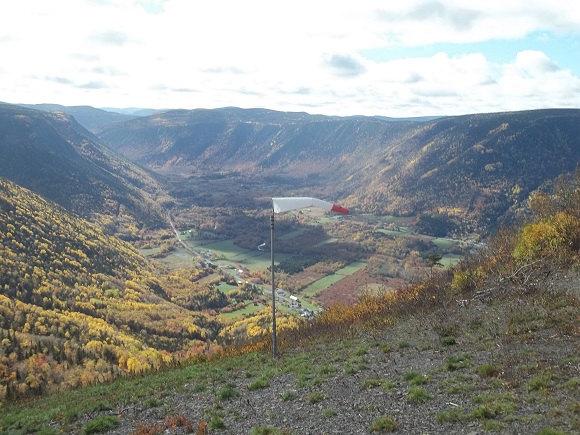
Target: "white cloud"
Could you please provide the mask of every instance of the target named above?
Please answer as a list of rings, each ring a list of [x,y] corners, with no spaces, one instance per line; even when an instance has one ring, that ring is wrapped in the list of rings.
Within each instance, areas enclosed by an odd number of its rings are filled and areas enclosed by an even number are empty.
[[[546,53],[531,45],[501,64],[492,62],[490,54],[461,44],[522,38],[533,33],[556,39],[562,34],[580,34],[580,8],[569,0],[496,0],[478,1],[442,0],[394,2],[371,0],[361,3],[343,0],[296,1],[226,0],[202,2],[187,0],[85,0],[65,1],[23,0],[5,5],[0,20],[0,52],[3,58],[0,73],[0,102],[50,102],[71,105],[169,107],[191,108],[228,106],[255,107],[344,115],[357,114],[397,116],[462,113],[555,105],[580,107],[579,72],[563,69]],[[464,49],[449,53],[404,55],[405,47],[424,47],[448,42]],[[397,58],[369,59],[361,54],[369,50],[397,50]]]

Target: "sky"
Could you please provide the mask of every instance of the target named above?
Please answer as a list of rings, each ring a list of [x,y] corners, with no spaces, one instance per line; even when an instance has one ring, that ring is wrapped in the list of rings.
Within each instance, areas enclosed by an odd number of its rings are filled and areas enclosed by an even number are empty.
[[[190,109],[227,107],[258,108],[344,116],[355,115],[399,117],[454,115],[550,108],[580,108],[580,1],[571,0],[242,0],[0,0],[0,101],[8,103],[82,105],[104,108]]]

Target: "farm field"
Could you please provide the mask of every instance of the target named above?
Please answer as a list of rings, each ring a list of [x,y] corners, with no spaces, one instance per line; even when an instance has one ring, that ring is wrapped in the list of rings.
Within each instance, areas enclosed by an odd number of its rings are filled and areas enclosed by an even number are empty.
[[[286,277],[293,282],[294,294],[300,298],[303,307],[316,311],[321,306],[327,307],[336,302],[353,303],[362,293],[386,291],[405,284],[405,279],[393,278],[399,275],[387,275],[376,268],[372,260],[368,269],[366,260],[351,263],[334,272],[314,269]],[[460,254],[464,242],[448,238],[435,237],[419,234],[409,219],[389,216],[356,215],[349,218],[326,214],[317,209],[304,209],[296,218],[307,225],[287,232],[280,231],[275,238],[286,241],[302,237],[308,230],[309,225],[324,225],[330,222],[335,223],[346,218],[345,224],[353,230],[360,226],[363,231],[376,231],[397,239],[419,239],[429,243],[431,249],[443,256],[440,262],[444,267],[451,267],[463,258]],[[266,251],[242,248],[234,244],[234,239],[225,239],[209,235],[205,238],[187,237],[181,239],[191,250],[179,246],[165,258],[155,259],[170,268],[190,267],[196,260],[204,259],[220,266],[226,274],[232,275],[237,279],[247,279],[238,277],[237,269],[263,272],[269,268],[271,263],[270,250],[266,246]],[[249,315],[260,309],[250,303],[245,307],[222,316],[229,319]],[[292,257],[296,254],[274,253],[276,265]],[[298,313],[298,310],[291,309],[289,301],[279,300],[279,310]],[[311,246],[316,247],[341,240],[334,235]],[[222,283],[218,288],[226,294],[238,287]],[[270,302],[268,285],[264,286],[265,300],[262,305],[267,306]],[[157,250],[142,250],[143,255],[153,255]],[[209,281],[213,277],[206,277]]]
[[[305,288],[300,291],[300,294],[309,297],[314,297],[332,285],[346,277],[353,274],[363,267],[364,267],[365,263],[361,262],[356,262],[348,265],[336,271],[334,274],[326,276],[316,281],[309,285]]]
[[[259,304],[255,305],[250,301],[248,301],[248,305],[242,309],[237,310],[227,313],[221,313],[219,316],[224,319],[231,320],[243,316],[247,315],[251,315],[263,309],[265,305]]]
[[[256,246],[256,250],[249,250],[241,248],[235,245],[231,239],[227,240],[216,241],[200,240],[185,240],[189,247],[198,251],[209,251],[212,255],[212,261],[219,261],[220,264],[226,264],[234,267],[240,265],[251,270],[262,269],[267,269],[271,264],[271,256],[270,251],[259,251]],[[285,254],[275,254],[275,262],[277,263],[291,257],[291,255]]]

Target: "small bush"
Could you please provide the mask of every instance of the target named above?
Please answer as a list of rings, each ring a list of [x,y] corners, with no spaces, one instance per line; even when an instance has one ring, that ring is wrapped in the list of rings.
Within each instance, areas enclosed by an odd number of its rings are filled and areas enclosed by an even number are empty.
[[[364,359],[360,358],[350,358],[346,363],[344,369],[344,373],[348,375],[350,375],[358,373],[358,372],[367,368],[367,363]]]
[[[380,350],[384,353],[388,353],[392,352],[393,349],[391,345],[386,343],[384,343],[379,346]]]
[[[323,411],[323,415],[325,418],[329,418],[336,415],[336,410],[333,408],[327,408]]]
[[[368,352],[368,347],[364,346],[366,347],[362,347],[356,350],[354,354],[356,356],[363,356],[367,354]]]
[[[336,372],[336,368],[332,366],[328,365],[323,365],[318,369],[318,373],[322,375],[330,375]]]
[[[447,388],[446,388],[445,392],[449,394],[467,394],[475,390],[476,386],[472,384],[463,383],[460,383],[451,385]]]
[[[396,422],[390,417],[383,416],[378,418],[370,427],[369,430],[372,432],[392,432],[396,430],[397,426]]]
[[[120,423],[118,418],[113,416],[100,416],[86,423],[83,427],[81,433],[84,435],[106,432],[113,429],[117,427]]]
[[[157,407],[161,406],[161,402],[156,398],[152,397],[143,401],[143,406],[148,409]]]
[[[397,344],[398,349],[402,349],[409,348],[410,346],[410,344],[406,341],[399,341]]]
[[[212,412],[210,416],[210,419],[208,424],[208,428],[213,430],[214,429],[221,429],[225,428],[225,423],[223,419],[220,414],[216,412]]]
[[[457,355],[448,357],[446,361],[444,366],[447,371],[454,371],[458,370],[462,368],[469,367],[471,364],[469,360],[469,356],[465,354]]]
[[[580,388],[580,377],[573,377],[563,384],[562,383],[561,388],[576,390]]]
[[[99,402],[91,409],[95,412],[99,412],[108,411],[113,409],[112,405],[106,402]]]
[[[374,378],[368,378],[370,379],[365,379],[363,383],[363,388],[366,389],[370,389],[378,387],[382,385],[384,381],[382,379]]]
[[[208,388],[206,384],[202,383],[196,383],[192,389],[193,394],[194,393],[202,393],[206,391],[207,391]]]
[[[550,428],[542,428],[538,433],[538,435],[566,435],[566,433],[562,431]]]
[[[515,408],[513,396],[506,394],[481,394],[471,398],[472,402],[480,405],[473,410],[471,414],[473,418],[485,420],[488,419],[494,419],[501,415],[508,415],[512,413]]]
[[[484,420],[482,423],[482,428],[486,431],[497,431],[506,428],[507,426],[506,424],[500,421],[492,420]]]
[[[551,373],[542,373],[533,377],[530,381],[526,383],[524,387],[527,392],[532,392],[536,391],[539,392],[548,390],[553,383],[553,377]]]

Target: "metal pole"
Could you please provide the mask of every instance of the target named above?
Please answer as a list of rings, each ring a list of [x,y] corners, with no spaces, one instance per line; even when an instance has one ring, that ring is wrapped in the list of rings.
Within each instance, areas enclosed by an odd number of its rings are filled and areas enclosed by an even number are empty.
[[[274,255],[274,211],[272,208],[272,212],[270,220],[271,228],[271,275],[272,297],[272,337],[273,345],[272,352],[274,357],[276,357],[277,353],[276,328],[276,323],[275,300],[275,288]]]

